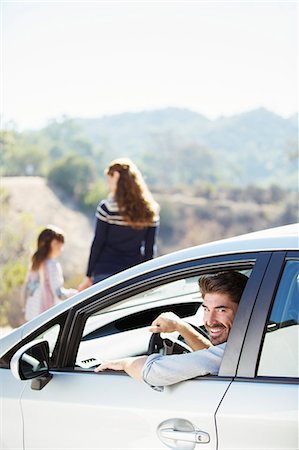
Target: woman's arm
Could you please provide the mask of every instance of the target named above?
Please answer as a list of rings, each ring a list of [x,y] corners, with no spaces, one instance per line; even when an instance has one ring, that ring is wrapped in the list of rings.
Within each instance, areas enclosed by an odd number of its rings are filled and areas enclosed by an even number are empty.
[[[156,254],[156,243],[158,231],[158,226],[150,226],[147,231],[146,233],[144,247],[144,257],[145,261],[152,259]]]
[[[78,287],[78,290],[81,291],[85,290],[93,284],[92,276],[94,271],[95,266],[105,242],[107,234],[108,227],[108,223],[98,218],[97,218],[94,238],[91,247],[86,276],[83,280]]]
[[[79,285],[78,287],[78,291],[80,292],[90,287],[93,283],[92,277],[89,277],[87,275]]]
[[[88,265],[86,276],[90,278],[92,275],[97,261],[103,247],[105,243],[107,235],[107,232],[109,224],[100,219],[97,219],[94,238],[91,247]]]

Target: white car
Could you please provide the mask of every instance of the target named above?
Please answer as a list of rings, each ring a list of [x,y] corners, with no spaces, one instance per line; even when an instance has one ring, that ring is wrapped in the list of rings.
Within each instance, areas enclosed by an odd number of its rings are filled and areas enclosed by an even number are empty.
[[[195,247],[152,260],[111,277],[47,311],[0,340],[0,385],[1,389],[0,428],[0,449],[50,450],[131,449],[162,449],[169,447],[174,449],[237,450],[298,450],[298,288],[299,274],[298,225],[290,225]],[[93,368],[104,359],[146,354],[149,346],[153,352],[148,327],[154,318],[163,311],[172,311],[198,327],[202,325],[201,297],[198,290],[198,278],[203,275],[232,269],[246,273],[249,277],[229,337],[218,376],[202,376],[165,388],[163,392],[157,392],[144,383],[135,381],[124,373],[109,371],[96,374]],[[176,334],[171,340],[184,347]],[[162,352],[165,341],[162,335]]]

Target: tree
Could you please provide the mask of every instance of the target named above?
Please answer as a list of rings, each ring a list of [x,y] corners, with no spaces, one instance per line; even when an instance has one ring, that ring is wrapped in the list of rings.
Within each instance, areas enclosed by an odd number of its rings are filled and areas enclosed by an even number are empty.
[[[1,169],[2,175],[10,176],[29,175],[41,175],[44,170],[44,165],[46,152],[43,149],[38,143],[32,142],[26,134],[21,134],[13,130],[3,130],[0,137],[1,143]]]
[[[101,180],[98,180],[92,185],[87,193],[84,197],[82,207],[87,211],[93,211],[96,207],[100,200],[106,198],[107,194],[107,187],[103,180],[99,179]]]
[[[70,154],[67,156],[60,159],[55,163],[53,165],[49,172],[48,177],[49,182],[60,188],[76,200],[81,201],[84,196],[86,195],[96,178],[96,171],[92,162],[90,159],[81,157],[75,154]]]

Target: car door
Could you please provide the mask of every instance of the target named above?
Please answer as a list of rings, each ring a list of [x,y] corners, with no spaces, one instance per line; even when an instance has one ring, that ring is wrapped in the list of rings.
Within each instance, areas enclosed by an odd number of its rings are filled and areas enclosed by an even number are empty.
[[[216,420],[219,441],[218,450],[238,450],[245,448],[252,450],[258,449],[285,450],[295,450],[299,449],[298,432],[298,381],[299,373],[298,348],[299,334],[298,315],[299,291],[298,287],[299,279],[299,265],[298,252],[290,252],[286,255],[280,252],[273,255],[271,260],[256,302],[245,340],[236,378],[231,384],[217,412]]]
[[[105,296],[91,299],[73,311],[69,331],[61,342],[59,365],[52,371],[53,379],[41,390],[32,390],[28,382],[21,397],[21,404],[24,421],[24,449],[126,449],[162,449],[167,445],[172,448],[193,449],[196,444],[210,450],[217,448],[217,434],[215,424],[215,414],[221,401],[229,387],[236,370],[240,351],[245,333],[244,328],[249,318],[269,259],[269,255],[246,254],[248,255],[233,255],[188,262],[151,273],[141,279],[137,278],[125,286],[121,285]],[[200,377],[165,388],[163,392],[157,392],[146,385],[135,381],[125,374],[111,371],[97,374],[90,368],[76,365],[76,360],[84,339],[84,332],[89,320],[94,321],[96,313],[106,315],[101,327],[91,331],[97,334],[106,327],[116,328],[116,315],[119,304],[128,310],[128,315],[122,316],[123,320],[132,313],[131,307],[137,307],[136,294],[147,299],[141,310],[147,312],[158,307],[176,310],[179,301],[172,299],[147,298],[150,290],[206,273],[229,269],[242,270],[251,272],[233,327],[222,364],[225,375]],[[111,333],[111,341],[106,339],[106,346],[115,350],[115,337],[118,333]],[[181,303],[192,303],[188,295]],[[101,335],[98,341],[100,347]]]
[[[47,340],[52,354],[52,352],[63,329],[65,322],[66,314],[62,314],[60,317],[48,323],[40,329],[35,330],[34,332],[22,339],[22,328],[16,329],[13,334],[17,333],[18,339],[14,341],[16,345],[9,350],[0,360],[0,395],[1,399],[0,418],[0,450],[10,449],[17,450],[23,450],[24,444],[23,416],[20,402],[21,396],[27,384],[31,382],[17,380],[9,368],[12,356],[25,344],[30,342],[34,342],[35,339],[40,338]]]

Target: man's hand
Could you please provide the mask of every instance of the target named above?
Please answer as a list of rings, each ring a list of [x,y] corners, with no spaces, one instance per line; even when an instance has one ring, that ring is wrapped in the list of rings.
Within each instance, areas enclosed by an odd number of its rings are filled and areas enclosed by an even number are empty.
[[[183,320],[175,314],[171,312],[166,312],[168,313],[163,313],[157,317],[149,328],[149,332],[156,333],[166,332],[164,333],[178,332],[185,340],[187,344],[194,351],[205,349],[211,347],[212,345],[210,341],[199,333],[189,324]]]
[[[125,371],[129,375],[140,382],[142,378],[141,374],[144,364],[147,359],[147,356],[141,356],[139,357],[132,357],[104,362],[93,371],[97,372],[101,372],[106,370]]]
[[[104,362],[93,371],[98,372],[99,372],[107,370],[123,371],[124,369],[125,371],[126,359],[120,359],[118,360],[106,361]]]
[[[168,313],[163,313],[156,318],[152,323],[151,327],[149,329],[150,332],[154,333],[158,333],[162,332],[169,333],[177,331],[181,334],[180,330],[183,325],[184,327],[184,321],[181,319],[175,314],[171,312],[166,312]]]

